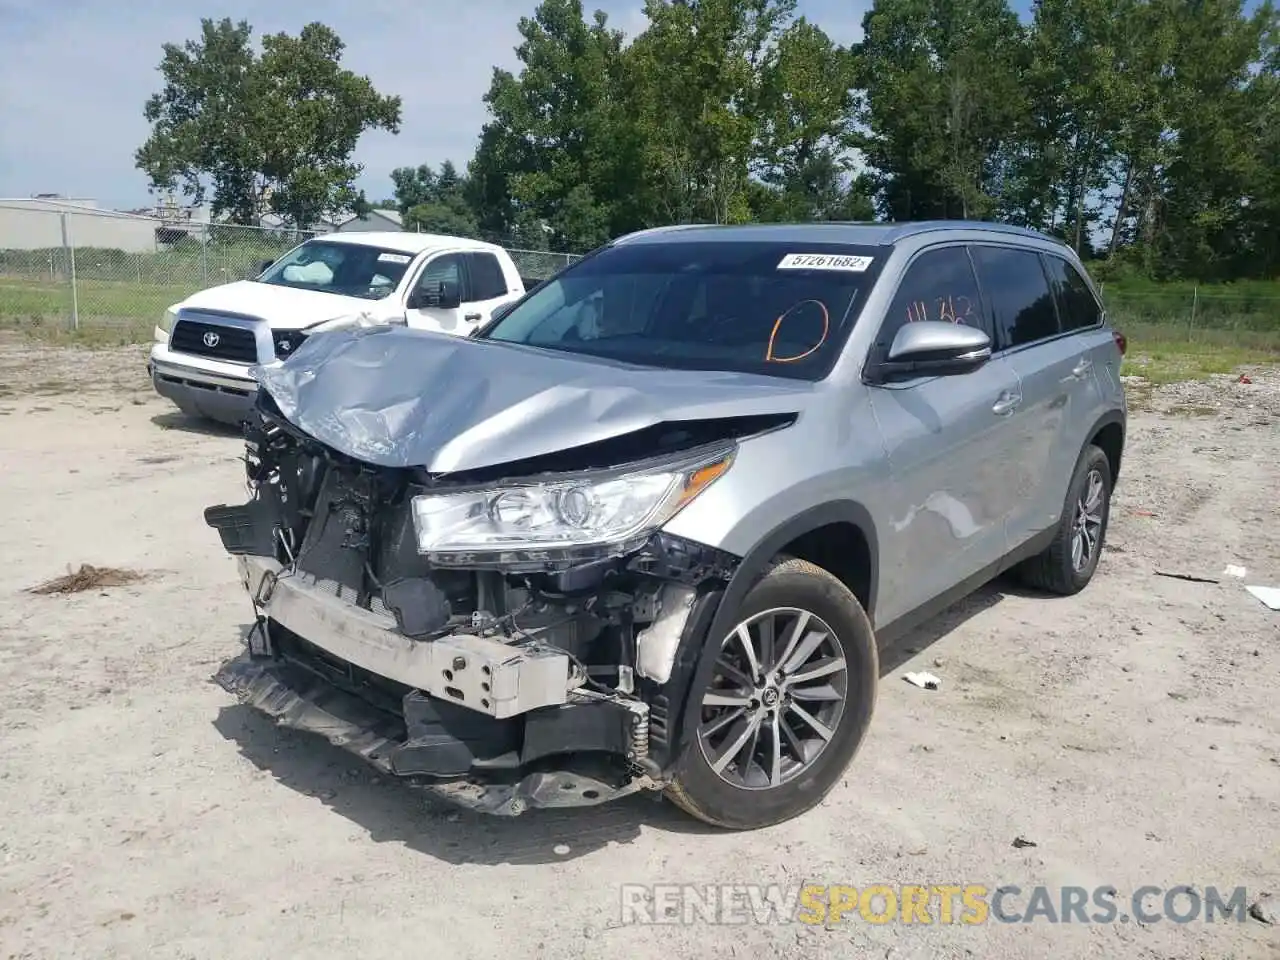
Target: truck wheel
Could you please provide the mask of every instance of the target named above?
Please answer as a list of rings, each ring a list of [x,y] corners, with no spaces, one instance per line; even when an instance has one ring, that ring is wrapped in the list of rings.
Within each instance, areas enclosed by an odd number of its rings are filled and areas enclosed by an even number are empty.
[[[828,572],[806,561],[791,558],[775,565],[748,593],[737,614],[738,625],[715,647],[716,664],[708,688],[691,694],[701,698],[698,726],[678,763],[666,795],[687,813],[709,824],[736,830],[756,829],[789,820],[815,807],[839,781],[865,736],[873,713],[878,680],[878,656],[872,627],[859,601],[846,586]]]
[[[1097,567],[1102,550],[1109,518],[1112,473],[1108,458],[1100,448],[1090,445],[1085,448],[1072,479],[1054,540],[1044,552],[1026,561],[1016,569],[1017,577],[1028,586],[1062,596],[1074,595],[1089,583]]]

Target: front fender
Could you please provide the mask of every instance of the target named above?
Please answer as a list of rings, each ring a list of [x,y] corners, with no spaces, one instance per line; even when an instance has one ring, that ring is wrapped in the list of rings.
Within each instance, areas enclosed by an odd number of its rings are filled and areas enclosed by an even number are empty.
[[[878,585],[878,538],[871,514],[859,501],[837,500],[813,507],[778,525],[759,540],[744,556],[726,586],[700,590],[681,637],[670,678],[663,687],[656,712],[663,718],[662,728],[651,731],[651,754],[664,769],[675,762],[697,725],[698,699],[690,694],[704,688],[710,681],[719,643],[735,624],[735,616],[747,594],[787,545],[804,534],[834,523],[848,523],[857,527],[865,538],[870,551],[869,591],[866,612],[873,622]]]

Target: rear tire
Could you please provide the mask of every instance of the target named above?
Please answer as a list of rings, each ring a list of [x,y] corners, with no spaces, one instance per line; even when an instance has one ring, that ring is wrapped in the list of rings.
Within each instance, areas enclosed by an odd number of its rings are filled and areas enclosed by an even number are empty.
[[[692,692],[704,704],[696,717],[698,725],[676,767],[667,795],[680,809],[709,824],[735,830],[753,830],[789,820],[817,806],[841,778],[862,743],[874,710],[879,668],[875,638],[868,617],[852,591],[830,573],[804,560],[788,559],[773,566],[745,597],[735,617],[737,625],[707,656],[717,656],[717,667],[707,688]],[[749,654],[743,634],[752,642]]]
[[[1105,452],[1090,444],[1083,452],[1072,479],[1054,539],[1046,550],[1024,562],[1016,571],[1018,578],[1028,586],[1061,596],[1068,596],[1079,592],[1090,582],[1097,567],[1103,547],[1109,519],[1112,478],[1111,466]]]

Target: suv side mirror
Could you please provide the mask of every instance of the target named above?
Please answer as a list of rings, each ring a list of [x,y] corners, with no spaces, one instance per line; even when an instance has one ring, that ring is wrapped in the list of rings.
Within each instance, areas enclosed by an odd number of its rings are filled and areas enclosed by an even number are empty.
[[[254,277],[260,276],[268,270],[273,265],[275,261],[271,260],[262,260],[255,267]]]
[[[902,325],[895,337],[885,360],[875,365],[871,372],[876,383],[922,376],[942,376],[963,374],[978,369],[990,359],[992,351],[991,341],[985,332],[976,328],[946,321],[915,321]]]
[[[490,321],[495,322],[499,320],[511,311],[515,304],[514,300],[495,307],[491,312]]]
[[[424,308],[439,309],[454,309],[461,305],[459,286],[456,281],[442,280],[435,284],[420,286],[411,293],[405,305],[411,309],[420,309]]]

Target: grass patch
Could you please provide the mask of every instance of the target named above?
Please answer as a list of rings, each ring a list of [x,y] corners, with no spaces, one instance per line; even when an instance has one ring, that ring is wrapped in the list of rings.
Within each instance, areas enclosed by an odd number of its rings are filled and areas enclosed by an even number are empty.
[[[1151,386],[1232,373],[1241,366],[1280,363],[1280,331],[1271,332],[1236,330],[1200,329],[1189,332],[1184,328],[1158,324],[1121,327],[1128,339],[1128,351],[1121,368],[1121,375],[1142,376]]]
[[[148,343],[152,340],[155,323],[159,318],[159,314],[151,320],[120,318],[82,318],[79,329],[71,329],[70,320],[52,320],[38,317],[23,320],[0,315],[0,330],[12,330],[32,340],[53,346],[70,346],[91,349],[108,349],[131,345]]]
[[[156,322],[167,308],[206,286],[198,281],[166,284],[141,284],[133,282],[78,279],[77,284],[77,310],[82,324],[103,320]],[[34,281],[0,276],[0,320],[61,322],[69,327],[72,312],[71,288],[67,282]]]

